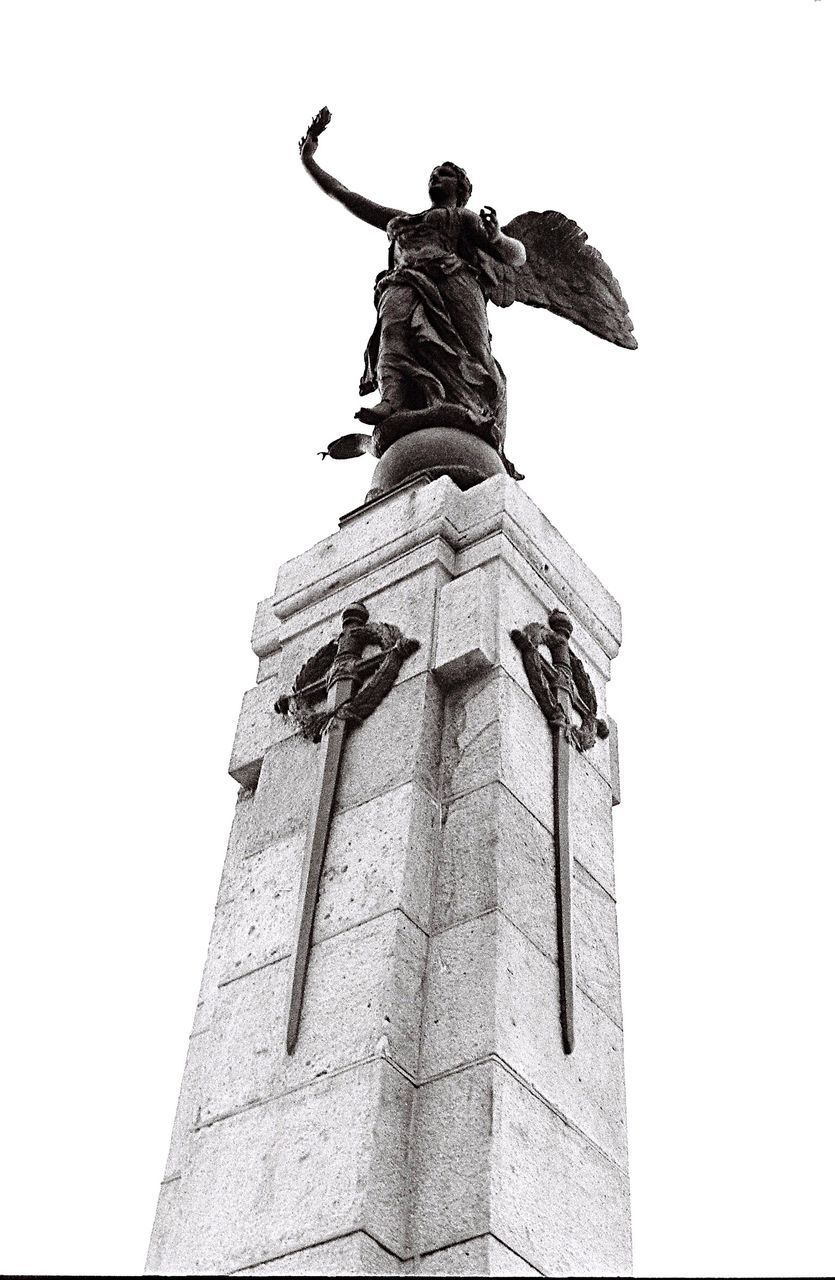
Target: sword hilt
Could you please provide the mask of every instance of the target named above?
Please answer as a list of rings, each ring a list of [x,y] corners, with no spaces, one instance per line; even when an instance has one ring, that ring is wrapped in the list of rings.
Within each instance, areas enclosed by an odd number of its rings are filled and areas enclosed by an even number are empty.
[[[346,679],[357,680],[357,661],[362,655],[366,641],[365,635],[360,633],[360,628],[364,627],[369,618],[368,610],[362,602],[354,602],[343,611],[342,619],[343,627],[337,642],[337,650],[326,680],[329,693],[337,682]]]

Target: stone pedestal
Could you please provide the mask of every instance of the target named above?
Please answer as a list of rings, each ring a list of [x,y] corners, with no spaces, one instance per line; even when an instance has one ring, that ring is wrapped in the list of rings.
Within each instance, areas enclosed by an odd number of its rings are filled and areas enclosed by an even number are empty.
[[[514,481],[498,475],[463,493],[446,477],[405,487],[344,518],[339,531],[281,568],[274,593],[258,606],[253,645],[260,660],[257,685],[245,695],[229,771],[241,786],[148,1262],[149,1273],[276,1275],[626,1275],[631,1269],[624,1083],[611,815],[617,785],[612,736],[572,759],[570,802],[576,976],[576,1049],[567,1057],[560,1039],[551,736],[509,633],[561,607],[574,621],[572,644],[591,676],[603,717],[609,666],[620,640],[619,606]],[[380,706],[347,736],[316,914],[298,1043],[292,1056],[283,1049],[286,996],[300,873],[320,748],[273,708],[309,657],[340,630],[342,611],[356,600],[421,644]]]

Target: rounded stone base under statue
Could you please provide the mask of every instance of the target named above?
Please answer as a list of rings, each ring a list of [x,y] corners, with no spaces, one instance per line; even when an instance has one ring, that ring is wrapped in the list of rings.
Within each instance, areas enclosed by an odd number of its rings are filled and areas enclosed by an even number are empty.
[[[372,485],[366,497],[367,502],[380,497],[409,480],[412,476],[427,475],[434,479],[447,474],[461,489],[467,489],[494,475],[505,474],[506,469],[497,450],[478,436],[455,428],[436,426],[415,431],[403,436],[388,447],[376,467],[372,479]]]

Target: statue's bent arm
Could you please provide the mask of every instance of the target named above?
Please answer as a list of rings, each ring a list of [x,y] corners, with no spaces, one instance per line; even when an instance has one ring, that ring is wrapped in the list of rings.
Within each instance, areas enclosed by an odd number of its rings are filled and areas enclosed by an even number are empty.
[[[403,211],[396,208],[385,207],[351,190],[320,167],[315,160],[303,153],[302,158],[304,167],[316,183],[326,194],[340,203],[359,219],[381,230],[385,230],[390,220],[394,217],[400,215]]]
[[[486,205],[479,216],[468,210],[464,211],[465,228],[477,246],[504,264],[511,267],[522,267],[526,261],[526,250],[522,241],[506,235],[499,228],[495,210]]]

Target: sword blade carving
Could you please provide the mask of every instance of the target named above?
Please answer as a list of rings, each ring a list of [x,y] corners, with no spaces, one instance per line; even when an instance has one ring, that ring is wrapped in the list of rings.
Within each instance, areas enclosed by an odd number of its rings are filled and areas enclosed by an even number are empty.
[[[572,926],[573,857],[570,844],[569,813],[569,791],[570,743],[566,732],[552,725],[552,739],[554,774],[554,843],[555,851],[557,936],[561,1026],[564,1052],[569,1055],[574,1049],[574,960]]]
[[[343,613],[343,629],[338,641],[336,656],[328,679],[327,724],[319,748],[317,779],[301,875],[301,888],[297,909],[287,1012],[286,1046],[288,1054],[293,1052],[298,1035],[315,912],[347,727],[346,720],[335,713],[352,697],[356,681],[355,660],[361,656],[363,644],[354,633],[368,620],[368,614],[363,605],[353,605]],[[355,651],[359,641],[359,654]]]

